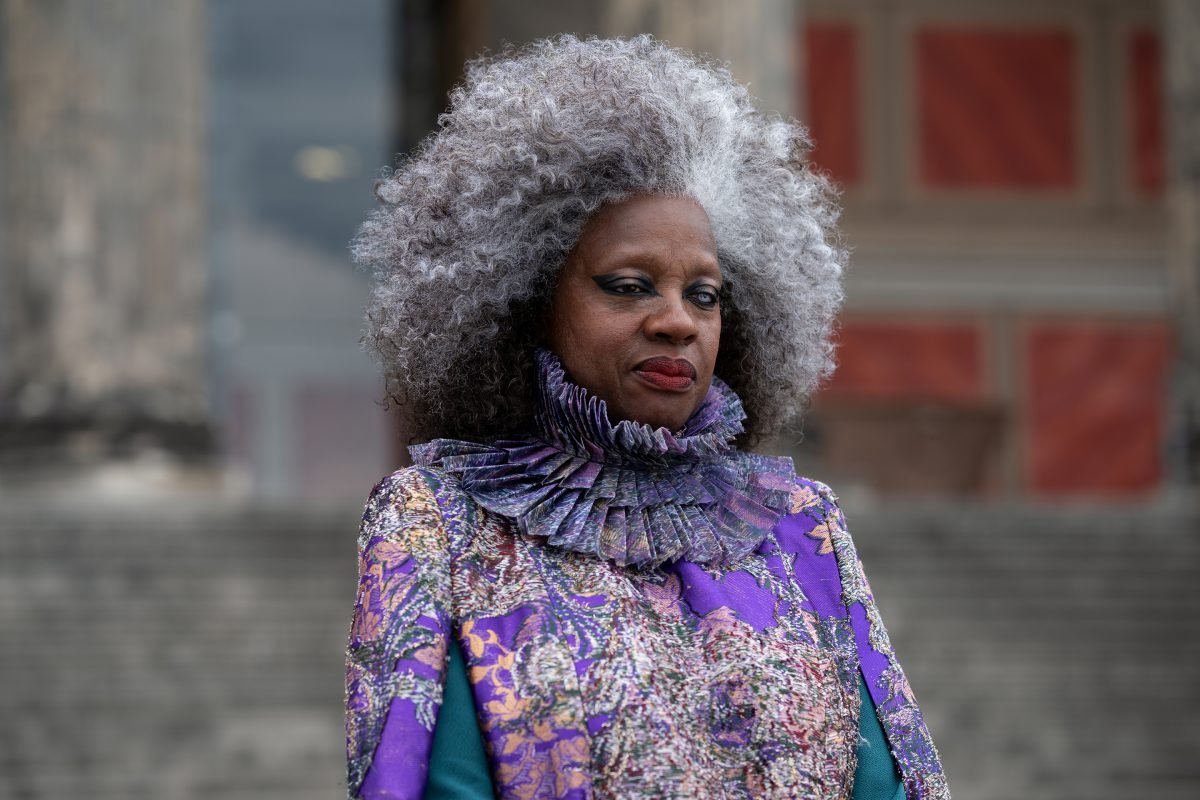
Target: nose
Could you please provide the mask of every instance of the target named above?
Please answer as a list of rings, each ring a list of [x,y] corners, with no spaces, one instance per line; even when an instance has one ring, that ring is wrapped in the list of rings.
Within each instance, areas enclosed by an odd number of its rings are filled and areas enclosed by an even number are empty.
[[[644,330],[647,337],[655,340],[666,341],[676,344],[687,344],[695,339],[699,331],[695,320],[689,310],[687,301],[681,296],[672,296],[663,294],[655,308],[647,317],[644,323]]]

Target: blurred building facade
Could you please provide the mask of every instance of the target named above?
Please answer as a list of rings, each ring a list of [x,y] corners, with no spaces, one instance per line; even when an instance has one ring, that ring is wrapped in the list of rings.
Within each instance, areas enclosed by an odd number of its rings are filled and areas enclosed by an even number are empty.
[[[925,468],[931,485],[970,478],[985,495],[1046,499],[1127,499],[1154,496],[1168,479],[1170,397],[1173,343],[1165,249],[1165,111],[1159,10],[1155,3],[882,3],[809,3],[804,33],[804,113],[817,143],[816,159],[845,189],[847,239],[855,251],[841,336],[841,365],[822,404],[833,419],[831,449],[847,466],[898,490],[911,490]],[[912,449],[919,463],[896,464],[846,430],[881,418],[883,428],[912,433],[923,424],[961,432],[963,445],[986,459],[977,465],[936,437]],[[871,474],[872,464],[909,475]],[[856,407],[842,422],[842,404]]]
[[[238,37],[264,36],[278,16],[269,4],[216,4],[213,8],[213,259],[218,288],[214,328],[228,373],[217,394],[225,439],[253,492],[280,496],[356,496],[370,469],[380,473],[405,457],[393,441],[373,367],[349,348],[356,338],[364,282],[345,266],[345,244],[366,207],[374,171],[428,135],[465,58],[563,30],[610,35],[649,30],[687,47],[717,54],[755,91],[765,109],[801,117],[816,141],[815,161],[843,190],[845,240],[853,255],[840,331],[840,367],[805,426],[804,444],[778,443],[815,472],[868,492],[1058,501],[1138,501],[1169,492],[1188,456],[1171,405],[1176,345],[1167,263],[1166,129],[1160,9],[1156,3],[1089,0],[1014,3],[857,0],[834,2],[730,4],[628,0],[586,4],[410,0],[388,15],[377,6],[374,48],[354,46],[357,61],[339,58],[332,47],[310,79],[293,41],[271,61],[269,45],[248,60]],[[313,115],[277,86],[298,78],[308,103],[325,96],[336,113]],[[287,264],[289,280],[279,281],[272,264]],[[308,263],[312,280],[295,276]]]
[[[815,138],[814,162],[841,186],[846,244],[853,250],[836,376],[816,400],[803,434],[773,444],[839,490],[882,609],[960,798],[1193,797],[1199,788],[1200,610],[1191,587],[1200,574],[1194,464],[1200,237],[1200,135],[1200,64],[1200,16],[1191,0],[620,0],[568,3],[545,0],[212,0],[119,0],[103,5],[4,0],[0,28],[5,215],[0,236],[0,528],[0,797],[191,798],[325,797],[341,793],[341,652],[353,597],[355,520],[372,482],[403,462],[403,422],[385,408],[377,369],[357,347],[367,279],[350,267],[346,245],[369,207],[376,170],[429,134],[467,57],[563,31],[611,36],[647,32],[725,60],[768,110],[800,117]],[[44,445],[48,464],[133,464],[123,482],[71,483],[30,495],[21,466]],[[146,468],[181,455],[210,478],[152,492]]]
[[[221,2],[207,4],[209,71],[209,248],[212,282],[213,401],[232,480],[246,495],[278,499],[356,499],[391,467],[399,450],[386,410],[378,369],[359,348],[367,278],[349,265],[348,243],[373,202],[373,183],[379,169],[393,160],[395,99],[390,95],[397,9],[389,2],[324,3],[273,0],[251,3]]]

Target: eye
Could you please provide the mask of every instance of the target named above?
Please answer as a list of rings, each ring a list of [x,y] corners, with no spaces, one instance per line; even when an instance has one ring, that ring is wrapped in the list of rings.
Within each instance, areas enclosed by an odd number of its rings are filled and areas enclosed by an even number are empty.
[[[690,296],[693,303],[699,307],[707,309],[716,308],[720,302],[720,298],[719,289],[709,285],[701,285],[696,287],[690,292]]]
[[[599,276],[593,279],[603,291],[613,294],[631,296],[653,293],[653,288],[646,280],[634,277],[615,277]]]

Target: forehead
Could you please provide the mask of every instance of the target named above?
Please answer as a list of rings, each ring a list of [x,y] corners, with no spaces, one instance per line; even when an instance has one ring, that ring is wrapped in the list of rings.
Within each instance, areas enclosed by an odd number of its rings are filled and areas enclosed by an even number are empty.
[[[640,195],[603,207],[586,225],[575,248],[576,254],[597,268],[626,260],[645,260],[657,262],[685,262],[694,267],[718,270],[716,243],[707,214],[701,205],[691,198],[656,195]]]

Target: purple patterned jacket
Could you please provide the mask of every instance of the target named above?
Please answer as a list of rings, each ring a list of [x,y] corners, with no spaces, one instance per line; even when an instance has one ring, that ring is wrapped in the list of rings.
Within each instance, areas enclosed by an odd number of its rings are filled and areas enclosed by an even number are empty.
[[[379,483],[368,502],[359,537],[360,581],[347,654],[346,717],[350,798],[421,798],[445,674],[449,636],[461,645],[497,793],[507,798],[849,798],[855,769],[859,709],[858,672],[864,675],[909,798],[949,798],[939,759],[881,621],[835,496],[822,483],[796,479],[787,510],[753,551],[722,567],[682,560],[640,569],[553,546],[521,530],[511,517],[488,511],[463,490],[459,478],[435,467],[400,470]]]

